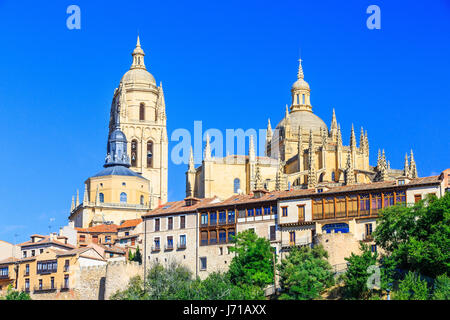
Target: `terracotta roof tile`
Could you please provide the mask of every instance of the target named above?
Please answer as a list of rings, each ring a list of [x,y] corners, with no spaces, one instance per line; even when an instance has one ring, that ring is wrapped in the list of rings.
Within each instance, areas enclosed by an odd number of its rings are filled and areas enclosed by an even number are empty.
[[[142,218],[138,218],[140,219],[133,219],[124,221],[119,227],[118,225],[118,229],[130,228],[135,227],[141,223],[143,221]]]
[[[87,233],[116,233],[119,227],[118,225],[112,224],[102,224],[98,225],[86,228],[75,228],[77,231]]]
[[[190,212],[194,212],[197,208],[210,202],[217,198],[207,198],[198,200],[200,201],[190,206],[186,206],[185,200],[181,200],[172,202],[168,202],[152,210],[148,213],[142,216],[147,217],[161,215],[166,215],[176,213]]]

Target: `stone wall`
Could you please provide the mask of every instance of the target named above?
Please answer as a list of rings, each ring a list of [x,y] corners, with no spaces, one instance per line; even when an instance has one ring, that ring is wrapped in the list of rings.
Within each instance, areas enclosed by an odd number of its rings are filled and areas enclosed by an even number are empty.
[[[318,243],[323,245],[324,249],[328,252],[329,257],[328,259],[329,263],[333,266],[347,263],[344,258],[345,258],[350,256],[352,252],[356,254],[360,253],[359,247],[360,241],[358,241],[352,233],[326,233],[317,235]]]
[[[143,278],[144,269],[143,264],[141,265],[137,262],[126,261],[124,262],[118,261],[108,263],[106,271],[105,281],[104,292],[103,298],[107,300],[113,294],[119,290],[125,289],[129,282],[129,280],[135,276],[140,276]]]

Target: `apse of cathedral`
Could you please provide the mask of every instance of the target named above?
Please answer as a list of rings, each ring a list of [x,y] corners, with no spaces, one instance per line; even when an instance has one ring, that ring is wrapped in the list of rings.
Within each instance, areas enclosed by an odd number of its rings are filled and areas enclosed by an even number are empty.
[[[404,169],[392,169],[384,151],[378,151],[377,165],[373,166],[369,165],[369,141],[367,131],[361,130],[358,142],[352,125],[349,144],[345,145],[342,139],[341,129],[333,108],[331,125],[329,129],[324,121],[314,114],[310,96],[311,90],[309,84],[305,81],[301,58],[300,60],[296,79],[291,89],[291,107],[286,106],[285,115],[273,131],[269,118],[267,128],[265,156],[256,156],[252,136],[250,136],[249,151],[248,156],[236,155],[229,155],[225,158],[219,159],[212,158],[209,143],[207,140],[202,165],[195,169],[192,155],[186,175],[186,196],[205,197],[219,196],[225,198],[238,193],[248,193],[258,189],[274,190],[305,189],[320,187],[329,187],[392,180],[402,177],[417,178],[417,170],[412,150],[409,158],[406,154]],[[243,161],[228,161],[238,159]]]

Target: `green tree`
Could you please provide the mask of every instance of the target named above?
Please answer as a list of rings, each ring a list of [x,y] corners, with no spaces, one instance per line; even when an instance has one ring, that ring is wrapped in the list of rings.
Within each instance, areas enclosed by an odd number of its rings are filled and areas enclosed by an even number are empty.
[[[21,292],[13,289],[12,285],[8,285],[7,290],[7,291],[4,297],[0,298],[3,300],[32,300],[29,294],[25,292]]]
[[[435,279],[434,286],[434,291],[432,297],[433,300],[450,300],[450,278],[445,274],[439,276]]]
[[[149,298],[144,289],[144,287],[142,279],[139,275],[135,277],[131,278],[129,283],[126,289],[122,291],[118,291],[109,298],[112,300],[148,300]]]
[[[133,258],[134,260],[134,256],[132,251],[130,250],[132,249],[129,249],[128,256],[128,260],[130,261],[134,261]]]
[[[137,246],[136,251],[134,254],[132,262],[133,261],[135,261],[139,263],[140,264],[142,264],[142,257],[139,246]]]
[[[433,195],[428,196],[426,199],[412,206],[407,207],[397,206],[387,208],[382,211],[377,222],[377,227],[374,233],[376,243],[397,261],[400,268],[418,272],[434,278],[443,273],[450,275],[450,193],[446,193],[443,197],[439,198]]]
[[[233,284],[237,285],[243,288],[250,296],[256,293],[255,298],[264,298],[263,289],[273,282],[273,249],[271,248],[269,240],[259,237],[251,230],[238,233],[235,239],[235,246],[229,249],[236,254],[231,261],[228,273]]]
[[[405,277],[402,281],[400,281],[398,290],[394,293],[393,298],[397,300],[427,300],[429,295],[426,281],[420,278],[418,274],[414,272],[408,272]]]
[[[280,296],[280,299],[286,299],[304,300],[318,298],[323,290],[333,285],[334,281],[331,265],[327,261],[328,255],[322,246],[317,246],[312,249],[305,247],[292,249],[286,259],[283,259],[278,267],[280,278],[281,289],[285,292]]]
[[[367,281],[373,273],[369,269],[370,266],[376,265],[377,259],[377,253],[372,253],[368,247],[368,246],[361,242],[360,246],[361,254],[357,255],[352,252],[351,257],[345,258],[348,264],[347,270],[343,277],[342,277],[345,283],[345,290],[347,297],[352,298],[360,299],[367,298],[369,293],[369,289],[367,286]]]

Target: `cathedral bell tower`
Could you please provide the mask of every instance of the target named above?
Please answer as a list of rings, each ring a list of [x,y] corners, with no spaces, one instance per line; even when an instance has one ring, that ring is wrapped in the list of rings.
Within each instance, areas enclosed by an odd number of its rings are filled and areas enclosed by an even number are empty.
[[[115,123],[120,123],[120,129],[125,135],[128,141],[127,154],[130,160],[130,169],[140,174],[150,181],[150,203],[154,207],[167,201],[168,167],[168,141],[166,125],[166,115],[164,94],[162,84],[158,86],[152,74],[148,71],[144,61],[145,53],[141,47],[140,40],[138,35],[136,46],[132,53],[132,63],[130,68],[124,75],[114,93],[111,108],[109,131],[111,136],[115,129]],[[120,104],[119,121],[115,121],[114,112]]]

